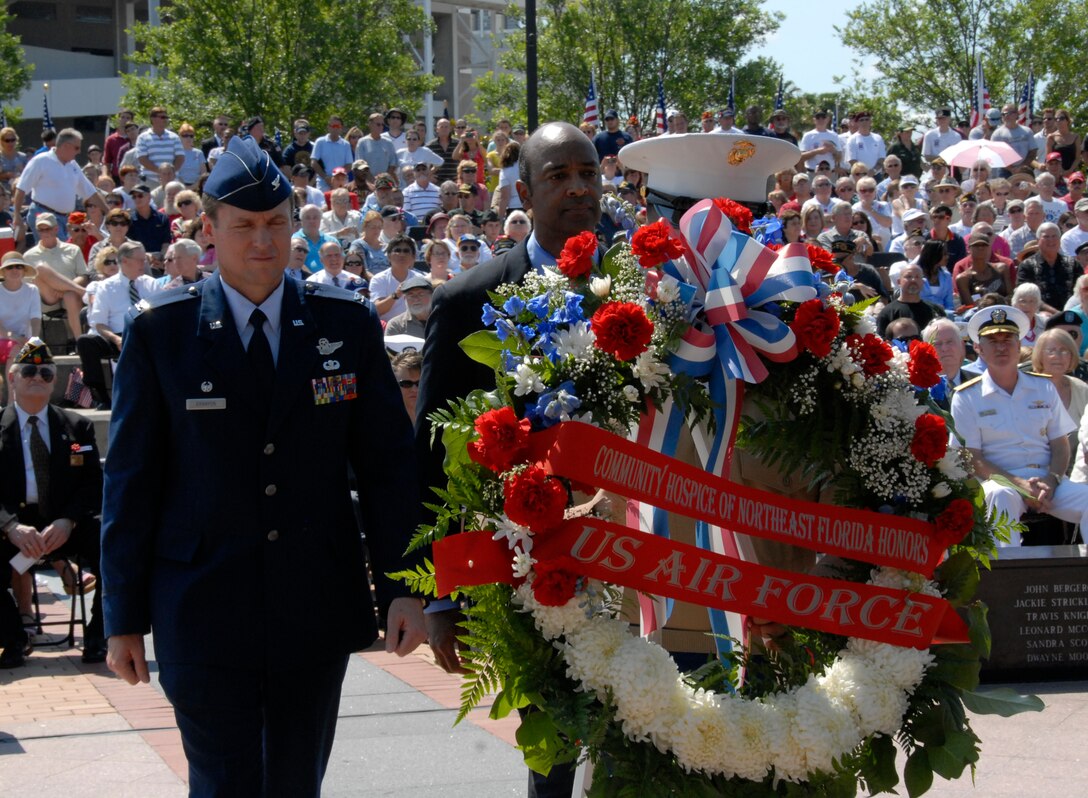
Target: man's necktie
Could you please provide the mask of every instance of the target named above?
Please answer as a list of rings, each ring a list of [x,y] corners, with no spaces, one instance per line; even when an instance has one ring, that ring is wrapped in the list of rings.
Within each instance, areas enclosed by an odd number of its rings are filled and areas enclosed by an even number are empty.
[[[340,276],[338,275],[334,275],[333,280],[335,287],[341,287]]]
[[[39,511],[43,516],[47,516],[47,509],[49,501],[50,474],[49,463],[49,451],[38,426],[39,418],[35,416],[29,416],[28,421],[31,426],[29,445],[34,473],[37,486]]]
[[[134,280],[130,280],[128,292],[131,303],[134,305],[139,304],[140,298],[137,286]]]
[[[254,383],[254,389],[257,393],[260,405],[266,412],[270,407],[275,375],[275,365],[270,345],[264,330],[264,324],[267,318],[263,311],[257,308],[252,311],[249,322],[254,327],[247,351],[247,360]]]

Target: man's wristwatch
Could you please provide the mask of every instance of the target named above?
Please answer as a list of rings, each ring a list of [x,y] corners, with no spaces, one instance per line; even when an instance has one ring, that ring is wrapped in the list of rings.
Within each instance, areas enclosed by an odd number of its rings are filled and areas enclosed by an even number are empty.
[[[1055,487],[1060,485],[1064,477],[1064,475],[1055,472],[1051,472],[1047,475],[1055,479]]]

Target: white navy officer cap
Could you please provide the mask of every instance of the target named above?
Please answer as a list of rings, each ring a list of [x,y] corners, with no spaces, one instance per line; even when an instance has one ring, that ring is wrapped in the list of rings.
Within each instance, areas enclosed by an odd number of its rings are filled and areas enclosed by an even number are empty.
[[[794,165],[800,158],[800,148],[786,140],[768,137],[731,134],[710,134],[698,133],[645,139],[626,145],[621,152],[624,166],[646,173],[647,201],[656,205],[664,205],[682,213],[695,201],[725,196],[737,202],[761,203],[766,201],[768,177],[776,172]]]
[[[221,202],[247,211],[260,212],[271,210],[277,207],[291,196],[292,190],[288,180],[272,162],[268,154],[260,148],[251,137],[236,136],[231,139],[208,178],[203,189],[206,194]]]
[[[981,337],[999,333],[1014,333],[1021,339],[1029,332],[1030,326],[1026,314],[1014,307],[1006,305],[994,305],[978,311],[971,319],[968,325],[968,333],[972,341],[977,344]]]

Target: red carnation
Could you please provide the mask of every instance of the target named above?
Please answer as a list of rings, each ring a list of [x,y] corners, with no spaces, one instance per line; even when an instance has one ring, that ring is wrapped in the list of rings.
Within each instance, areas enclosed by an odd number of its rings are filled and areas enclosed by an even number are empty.
[[[920,388],[930,388],[936,385],[940,380],[941,365],[935,350],[931,344],[915,340],[910,343],[909,350],[910,359],[908,367],[908,373],[911,384]]]
[[[893,353],[889,345],[881,338],[870,333],[863,336],[853,334],[847,337],[847,344],[852,351],[854,360],[860,364],[865,375],[869,377],[887,372],[890,368],[888,362],[893,358]]]
[[[732,223],[735,230],[751,235],[751,225],[753,218],[752,212],[744,206],[727,198],[715,198],[712,202]]]
[[[564,606],[575,594],[579,575],[576,570],[577,565],[573,559],[564,555],[553,559],[538,561],[534,566],[534,578],[532,582],[532,588],[535,599],[542,605],[551,606]]]
[[[468,452],[471,459],[475,462],[498,473],[502,473],[524,460],[531,424],[528,419],[519,420],[511,407],[505,407],[488,411],[476,419],[475,428],[480,438],[468,444]]]
[[[813,271],[821,270],[834,273],[837,269],[830,252],[822,247],[811,244],[806,244],[808,258]]]
[[[935,520],[938,536],[942,544],[946,547],[959,543],[970,533],[974,526],[974,507],[969,500],[961,498],[952,500],[945,510],[940,513]]]
[[[598,243],[595,233],[591,231],[585,231],[568,239],[565,244],[557,262],[557,267],[562,274],[571,279],[587,277],[591,273],[593,266],[593,258],[598,248]]]
[[[824,306],[820,299],[812,299],[799,305],[793,321],[790,325],[801,347],[810,352],[816,357],[821,358],[830,354],[831,344],[840,330],[841,323],[838,314],[834,308]]]
[[[542,467],[534,465],[506,480],[504,487],[504,511],[510,520],[537,533],[545,531],[556,526],[562,522],[567,502],[567,491],[559,480],[548,475]]]
[[[646,350],[651,340],[654,328],[641,306],[632,303],[610,302],[601,306],[592,317],[592,327],[595,334],[595,345],[600,349],[613,355],[621,361],[631,360]]]
[[[683,243],[674,237],[672,229],[667,220],[661,219],[656,222],[642,227],[633,234],[631,242],[632,251],[639,259],[640,264],[643,268],[650,269],[673,259],[681,257],[683,253]]]
[[[936,414],[927,413],[918,417],[915,422],[915,432],[911,444],[911,453],[916,459],[931,468],[946,454],[948,442],[948,433],[944,419]]]

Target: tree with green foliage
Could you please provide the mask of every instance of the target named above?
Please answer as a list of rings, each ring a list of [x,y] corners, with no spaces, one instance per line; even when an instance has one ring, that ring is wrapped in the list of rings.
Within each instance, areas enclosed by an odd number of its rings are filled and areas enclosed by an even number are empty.
[[[1075,113],[1088,111],[1088,89],[1083,84],[1080,49],[1083,29],[1069,21],[1082,19],[1088,11],[1088,0],[1073,0],[1056,12],[1054,5],[1040,0],[930,0],[924,3],[905,4],[900,0],[869,0],[847,13],[848,23],[836,30],[843,44],[874,63],[880,74],[871,84],[872,91],[927,115],[935,108],[949,105],[957,118],[968,118],[977,56],[981,57],[986,85],[994,106],[1017,102],[1030,68],[1045,89],[1035,104],[1068,104]]]
[[[601,111],[615,107],[623,118],[634,115],[644,122],[652,119],[657,97],[659,75],[663,77],[667,105],[683,110],[693,122],[703,110],[723,106],[729,91],[731,69],[735,74],[738,106],[772,97],[777,82],[778,66],[768,59],[745,60],[745,54],[777,29],[782,15],[762,10],[762,0],[543,0],[538,5],[539,101],[540,119],[580,120],[591,71],[595,79]],[[501,58],[502,72],[489,72],[477,80],[476,111],[484,119],[504,116],[524,121],[526,116],[525,39],[523,32],[507,35],[508,49]]]
[[[5,5],[0,7],[0,103],[13,100],[29,88],[34,65],[26,63],[20,37],[6,32],[12,18]],[[9,123],[14,116],[9,112]]]
[[[141,71],[121,77],[126,91],[123,103],[144,114],[153,105],[166,105],[176,118],[205,123],[221,112],[236,118],[262,114],[270,131],[277,126],[288,129],[292,119],[304,115],[320,125],[332,113],[352,122],[362,121],[370,112],[394,105],[414,110],[424,91],[439,84],[434,76],[421,74],[402,37],[422,32],[430,22],[410,0],[245,0],[176,0],[162,9],[162,24],[154,27],[141,23],[133,27],[138,49],[132,58]]]

